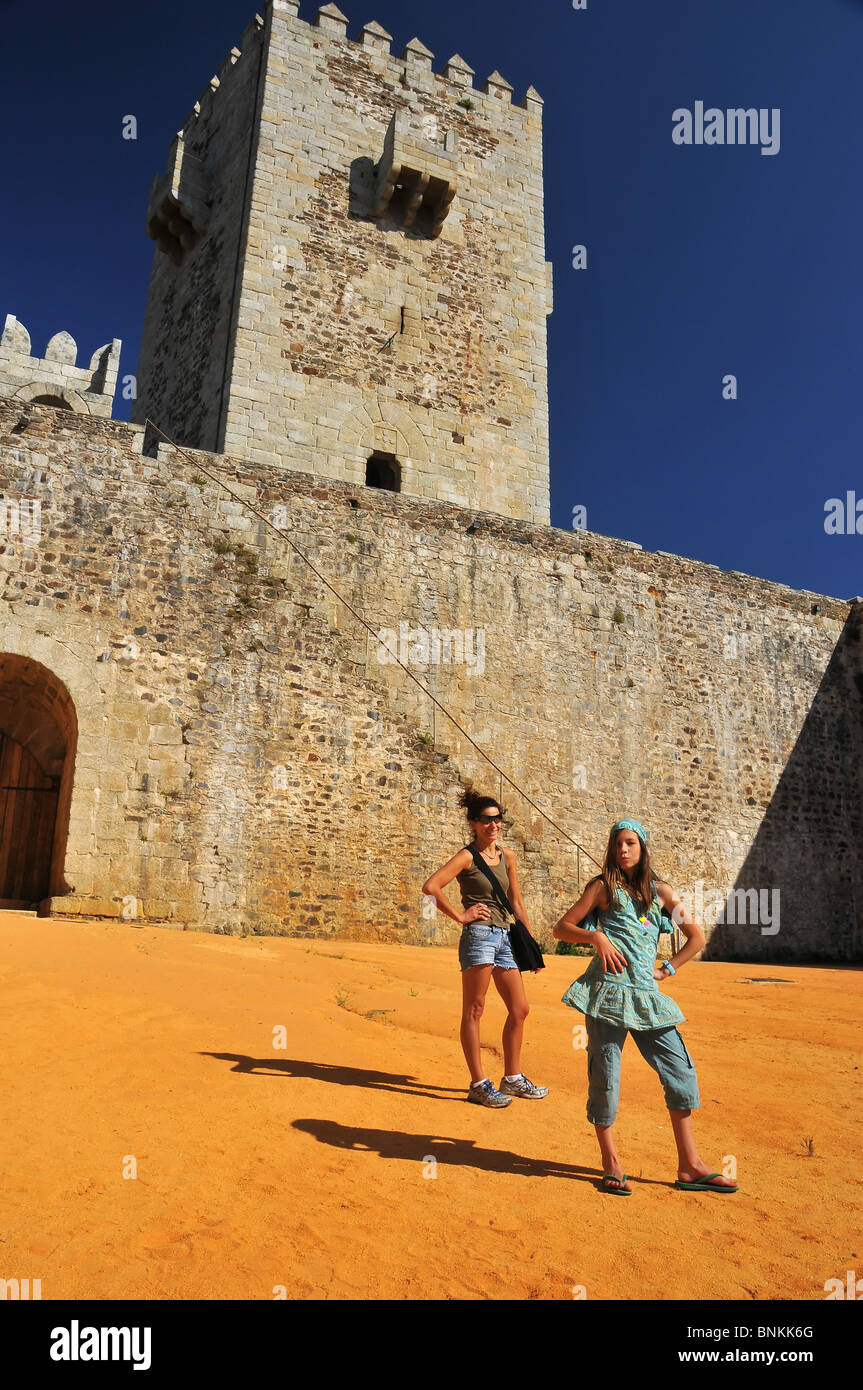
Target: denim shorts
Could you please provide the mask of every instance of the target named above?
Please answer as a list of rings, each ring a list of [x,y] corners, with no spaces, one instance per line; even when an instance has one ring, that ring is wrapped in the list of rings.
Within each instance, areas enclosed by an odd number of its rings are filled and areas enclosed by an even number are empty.
[[[503,969],[519,969],[512,954],[508,930],[493,926],[486,922],[473,922],[464,927],[459,941],[458,954],[461,972],[479,965],[491,965]]]

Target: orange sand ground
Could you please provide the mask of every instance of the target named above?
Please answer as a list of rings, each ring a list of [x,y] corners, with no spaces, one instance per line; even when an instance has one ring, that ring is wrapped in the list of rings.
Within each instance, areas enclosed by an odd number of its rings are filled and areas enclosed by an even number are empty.
[[[695,1119],[702,1156],[719,1169],[726,1154],[736,1156],[742,1192],[730,1197],[677,1193],[672,1136],[658,1081],[628,1041],[617,1141],[635,1192],[624,1200],[596,1191],[597,1147],[584,1116],[586,1058],[571,1040],[581,1017],[558,1002],[587,960],[551,956],[541,977],[526,977],[532,1006],[524,1064],[529,1077],[552,1088],[549,1098],[495,1112],[464,1104],[465,1072],[457,1041],[459,974],[454,950],[269,938],[241,939],[95,922],[74,925],[2,912],[0,919],[3,1073],[0,1277],[41,1278],[43,1299],[273,1299],[276,1285],[298,1299],[571,1299],[576,1285],[591,1299],[825,1299],[824,1281],[862,1267],[858,1025],[863,976],[856,970],[693,963],[670,987],[689,1020],[682,1031],[698,1068],[703,1104]],[[489,1074],[498,1082],[503,1006],[492,989],[484,1018]],[[125,1155],[137,1159],[137,1179],[122,1178]],[[286,1027],[287,1049],[273,1049],[273,1028]],[[740,982],[779,976],[781,984]]]

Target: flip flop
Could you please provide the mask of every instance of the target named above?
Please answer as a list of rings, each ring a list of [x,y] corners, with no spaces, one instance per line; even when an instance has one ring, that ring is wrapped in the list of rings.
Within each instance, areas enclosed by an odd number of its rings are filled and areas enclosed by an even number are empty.
[[[678,1190],[693,1191],[709,1191],[723,1193],[738,1192],[738,1186],[718,1186],[710,1180],[724,1175],[717,1172],[706,1175],[694,1182],[684,1182],[677,1180],[674,1185]]]
[[[632,1195],[632,1190],[621,1186],[611,1187],[607,1185],[609,1182],[616,1183],[627,1183],[627,1176],[625,1173],[620,1180],[615,1175],[609,1174],[603,1174],[600,1186],[601,1190],[612,1195]]]

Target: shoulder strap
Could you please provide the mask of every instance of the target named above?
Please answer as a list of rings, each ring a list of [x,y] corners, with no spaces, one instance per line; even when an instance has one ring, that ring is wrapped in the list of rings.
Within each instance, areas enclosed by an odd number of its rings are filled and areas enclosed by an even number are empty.
[[[505,909],[510,916],[514,917],[515,913],[497,878],[493,874],[490,868],[481,857],[473,845],[465,846],[472,855],[475,865],[489,880],[492,885],[495,895],[499,902]],[[503,852],[501,848],[501,857],[503,861]]]

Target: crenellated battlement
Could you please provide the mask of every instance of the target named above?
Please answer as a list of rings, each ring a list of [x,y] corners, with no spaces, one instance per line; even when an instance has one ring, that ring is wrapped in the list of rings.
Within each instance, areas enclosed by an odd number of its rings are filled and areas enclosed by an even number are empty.
[[[268,0],[263,16],[256,13],[242,35],[239,46],[231,49],[215,74],[211,77],[181,125],[179,135],[185,139],[201,117],[207,116],[222,93],[261,42],[269,40],[274,16],[291,26],[296,36],[305,34],[310,44],[320,45],[321,36],[351,52],[384,61],[392,81],[406,91],[428,92],[437,90],[437,95],[456,96],[465,109],[481,109],[488,115],[496,115],[501,108],[518,111],[525,118],[542,119],[543,98],[531,84],[518,102],[514,101],[514,88],[497,69],[478,87],[475,82],[476,73],[458,53],[453,54],[437,72],[433,67],[435,56],[418,37],[411,39],[399,55],[392,50],[393,36],[375,20],[364,24],[353,38],[348,35],[349,18],[333,3],[321,6],[312,22],[299,18],[299,0]]]
[[[0,342],[0,396],[9,397],[22,404],[43,402],[79,413],[110,418],[119,365],[121,340],[115,339],[94,351],[87,367],[77,365],[78,345],[68,332],[60,331],[50,338],[42,358],[32,356],[30,334],[13,314],[7,314]]]
[[[496,70],[479,86],[474,84],[475,72],[458,53],[452,55],[437,72],[433,67],[435,54],[418,38],[411,39],[399,55],[392,50],[392,35],[374,20],[364,24],[354,38],[348,35],[349,18],[334,4],[327,4],[319,9],[314,20],[309,23],[298,18],[299,0],[270,0],[266,8],[267,24],[271,23],[273,14],[308,31],[313,41],[316,32],[345,45],[348,50],[361,50],[385,59],[394,79],[407,89],[428,90],[429,78],[439,87],[459,90],[478,107],[491,110],[490,102],[500,103],[536,118],[541,118],[543,99],[533,86],[529,87],[519,102],[513,102],[513,86]]]
[[[268,22],[257,12],[241,35],[240,42],[241,47],[233,46],[214,75],[209,80],[196,101],[182,122],[178,134],[184,139],[202,115],[208,115],[212,106],[225,89],[229,87],[235,75],[243,72],[253,51],[258,49],[268,30]]]

